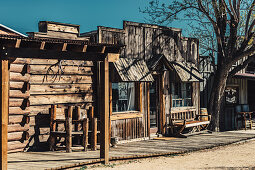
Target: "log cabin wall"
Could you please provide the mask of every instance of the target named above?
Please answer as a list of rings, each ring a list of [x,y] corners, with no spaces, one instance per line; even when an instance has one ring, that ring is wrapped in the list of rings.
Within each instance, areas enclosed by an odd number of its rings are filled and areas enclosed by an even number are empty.
[[[27,146],[29,137],[29,126],[30,104],[29,99],[30,93],[29,89],[30,85],[29,86],[30,77],[29,72],[30,74],[30,69],[29,65],[30,63],[30,59],[17,58],[17,59],[10,63],[10,87],[9,96],[10,94],[9,103],[9,113],[8,136],[8,152],[12,152],[23,151],[26,146]]]
[[[51,104],[55,104],[58,105],[57,113],[59,117],[64,116],[64,109],[69,105],[77,105],[81,106],[81,113],[83,117],[87,117],[87,112],[90,106],[94,105],[95,97],[93,91],[95,79],[94,73],[95,71],[93,62],[89,61],[63,60],[47,59],[31,59],[30,65],[30,107],[31,111],[30,116],[30,122],[29,135],[30,133],[29,145],[31,150],[46,149],[48,146],[47,141],[49,137],[50,130],[49,123],[50,118],[49,111]],[[30,36],[35,37],[70,39],[74,39],[87,40],[87,37],[79,37],[79,26],[75,25],[50,22],[39,22],[39,32],[35,33],[29,33]],[[53,47],[44,47],[47,48],[64,48],[55,46]]]
[[[29,76],[30,69],[29,64],[31,59],[18,58],[13,61],[10,61],[9,70],[10,77],[9,82],[10,80],[9,101],[9,111],[8,134],[8,153],[12,152],[23,151],[25,147],[26,147],[28,143],[29,133],[28,134],[29,126],[29,118],[30,110],[29,103],[30,105],[29,98],[29,88],[30,74]],[[1,24],[0,25],[0,34],[7,35],[18,36],[26,36]],[[17,41],[16,47],[20,46],[20,42]]]

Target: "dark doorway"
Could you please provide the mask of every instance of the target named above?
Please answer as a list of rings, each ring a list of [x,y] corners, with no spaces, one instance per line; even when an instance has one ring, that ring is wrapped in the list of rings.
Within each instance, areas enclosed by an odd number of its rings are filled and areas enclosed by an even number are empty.
[[[255,108],[255,81],[253,80],[248,80],[248,93],[247,91],[248,95],[248,103],[250,107],[250,110],[254,110]]]
[[[159,118],[158,114],[159,116],[158,112],[159,114],[158,99],[159,93],[158,88],[158,84],[157,82],[159,81],[155,81],[151,83],[150,84],[150,133],[152,134],[156,134],[158,131],[158,127],[159,122],[158,120]]]

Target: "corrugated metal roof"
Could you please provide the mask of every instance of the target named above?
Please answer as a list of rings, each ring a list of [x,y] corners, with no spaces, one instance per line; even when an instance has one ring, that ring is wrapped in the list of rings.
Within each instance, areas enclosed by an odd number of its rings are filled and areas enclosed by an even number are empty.
[[[203,79],[198,70],[196,66],[195,65],[195,64],[188,62],[171,62],[171,64],[177,73],[179,77],[182,80],[180,81],[186,82],[190,82],[203,81]]]
[[[153,77],[149,71],[149,70],[144,60],[138,59],[123,58],[119,58],[119,60],[114,63],[114,65],[122,81],[128,82],[141,81],[145,82],[148,81],[154,81]]]

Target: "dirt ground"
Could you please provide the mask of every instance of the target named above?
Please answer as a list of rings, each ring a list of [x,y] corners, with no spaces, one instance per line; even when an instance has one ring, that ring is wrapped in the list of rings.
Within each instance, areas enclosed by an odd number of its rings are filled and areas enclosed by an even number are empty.
[[[199,151],[181,155],[169,156],[153,158],[142,159],[136,160],[132,160],[121,162],[113,162],[106,166],[102,165],[94,165],[86,167],[80,169],[84,169],[109,170],[107,169],[114,170],[158,170],[181,169],[186,169],[184,170],[193,169],[255,169],[255,140],[251,141],[239,144],[234,144],[222,147],[207,150]]]

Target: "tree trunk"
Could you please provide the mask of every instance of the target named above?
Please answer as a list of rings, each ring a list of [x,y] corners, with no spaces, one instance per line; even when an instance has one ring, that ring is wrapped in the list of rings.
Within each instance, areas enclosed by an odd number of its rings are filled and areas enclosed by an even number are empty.
[[[223,67],[218,66],[217,70],[215,75],[213,84],[210,98],[209,102],[209,106],[208,111],[210,115],[211,113],[212,118],[210,126],[210,129],[213,131],[218,131],[222,130],[223,120],[224,122],[224,116],[223,107],[225,87],[226,87],[229,70],[226,66],[226,65],[221,66]]]

